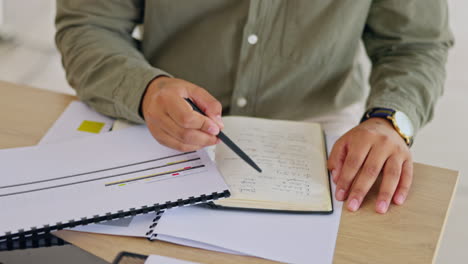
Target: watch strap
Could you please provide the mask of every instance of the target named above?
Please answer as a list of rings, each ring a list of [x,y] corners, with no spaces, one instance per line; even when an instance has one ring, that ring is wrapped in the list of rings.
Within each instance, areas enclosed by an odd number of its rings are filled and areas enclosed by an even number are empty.
[[[411,136],[407,136],[403,135],[399,128],[397,128],[393,117],[396,112],[396,110],[389,108],[371,108],[364,114],[360,122],[361,123],[369,119],[370,118],[376,117],[383,118],[389,121],[396,130],[400,135],[408,146],[411,146],[413,143],[413,137]]]
[[[387,119],[387,117],[391,116],[396,112],[394,109],[386,108],[371,108],[364,114],[360,122],[361,123],[367,120],[372,117],[378,117]]]

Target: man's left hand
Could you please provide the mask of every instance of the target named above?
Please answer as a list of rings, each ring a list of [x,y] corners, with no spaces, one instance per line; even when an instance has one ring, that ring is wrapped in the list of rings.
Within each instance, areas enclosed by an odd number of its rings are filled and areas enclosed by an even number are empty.
[[[381,118],[370,118],[349,131],[339,139],[333,147],[328,162],[328,167],[332,174],[333,181],[337,184],[336,191],[336,199],[342,201],[347,200],[346,205],[349,211],[355,211],[359,209],[364,198],[367,194],[379,175],[382,175],[382,180],[376,204],[376,211],[379,213],[386,213],[392,200],[395,204],[402,205],[407,197],[412,182],[413,174],[413,164],[411,152],[403,139],[396,131],[390,122]]]

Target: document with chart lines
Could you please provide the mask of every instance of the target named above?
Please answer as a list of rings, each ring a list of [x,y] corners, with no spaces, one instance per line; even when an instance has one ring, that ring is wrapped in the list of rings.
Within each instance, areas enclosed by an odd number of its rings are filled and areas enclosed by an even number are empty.
[[[181,152],[159,145],[143,125],[123,130],[65,142],[34,147],[0,150],[0,219],[0,240],[11,234],[26,232],[44,227],[60,226],[66,223],[83,222],[83,218],[92,222],[99,217],[119,214],[123,215],[130,212],[145,212],[144,208],[153,208],[167,204],[174,206],[189,204],[212,198],[217,198],[229,195],[228,187],[205,151]]]

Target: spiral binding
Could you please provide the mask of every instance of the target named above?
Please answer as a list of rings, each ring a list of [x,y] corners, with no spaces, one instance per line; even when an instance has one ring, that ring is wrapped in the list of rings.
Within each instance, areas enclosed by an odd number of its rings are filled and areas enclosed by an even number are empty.
[[[155,218],[153,219],[151,224],[148,229],[150,230],[144,235],[146,235],[148,240],[152,241],[156,239],[157,235],[158,234],[154,233],[154,230],[158,223],[161,217],[165,211],[163,210],[158,212],[157,211]]]
[[[11,239],[1,242],[0,243],[0,251],[14,250],[21,249],[34,248],[47,247],[56,246],[60,246],[68,244],[68,243],[60,238],[53,235],[49,233],[40,235],[35,234],[28,238],[20,240],[21,239]]]
[[[120,210],[116,213],[107,213],[103,215],[96,215],[91,218],[84,217],[79,220],[70,220],[64,223],[58,221],[54,226],[46,225],[40,228],[32,227],[27,231],[21,229],[17,233],[7,232],[2,236],[0,236],[0,251],[33,247],[43,242],[45,246],[50,245],[52,240],[47,238],[47,235],[52,231],[61,230],[65,228],[71,228],[77,226],[108,221],[125,217],[148,213],[151,212],[157,212],[156,221],[157,222],[161,216],[163,211],[170,208],[204,203],[221,198],[226,198],[230,196],[229,190],[226,190],[220,193],[214,192],[209,195],[202,195],[198,197],[189,197],[187,200],[179,199],[175,201],[168,201],[163,204],[155,204],[151,206],[143,206],[139,209],[131,208],[127,211]],[[151,239],[152,237],[152,232],[156,224],[151,228]]]

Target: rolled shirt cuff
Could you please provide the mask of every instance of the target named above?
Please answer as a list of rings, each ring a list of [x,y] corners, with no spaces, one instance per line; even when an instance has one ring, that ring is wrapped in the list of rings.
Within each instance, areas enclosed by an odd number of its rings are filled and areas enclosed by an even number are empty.
[[[114,99],[114,108],[116,114],[122,118],[137,123],[144,123],[144,120],[140,113],[140,107],[143,97],[148,86],[151,81],[160,76],[165,76],[172,77],[170,74],[160,69],[151,67],[148,67],[144,69],[136,69],[129,72],[126,75],[116,91]]]

